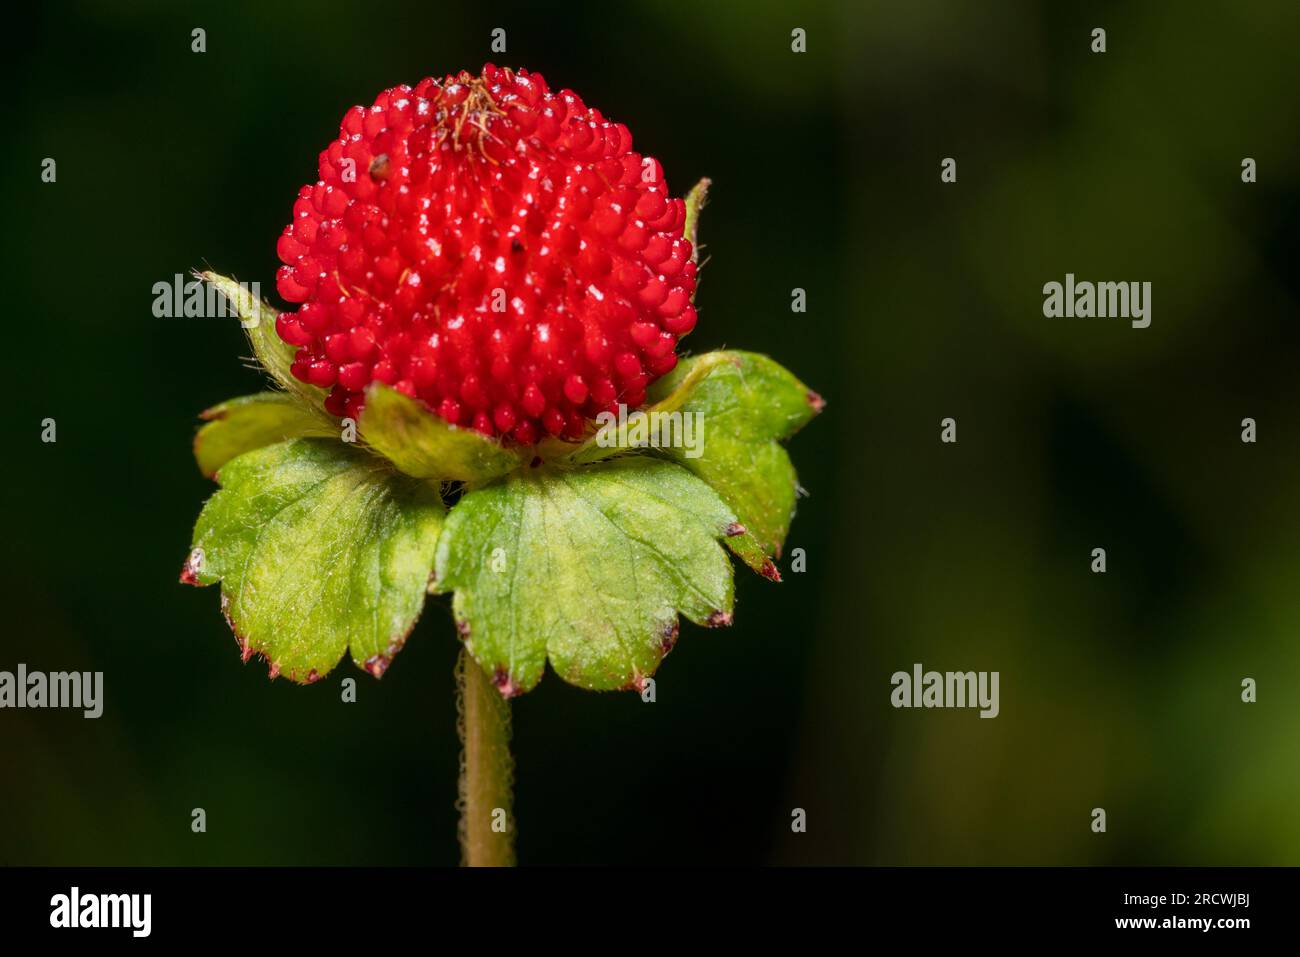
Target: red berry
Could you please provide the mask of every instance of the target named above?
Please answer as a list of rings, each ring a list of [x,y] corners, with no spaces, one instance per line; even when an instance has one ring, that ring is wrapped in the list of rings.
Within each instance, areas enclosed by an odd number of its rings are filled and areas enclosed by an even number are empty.
[[[670,196],[658,161],[631,151],[631,134],[567,90],[552,92],[540,75],[486,65],[477,77],[466,72],[383,91],[369,108],[355,107],[343,117],[339,137],[319,155],[319,181],[298,191],[291,222],[277,241],[279,293],[300,308],[277,319],[277,334],[298,350],[291,370],[297,378],[330,390],[327,407],[333,414],[360,414],[365,386],[377,379],[414,396],[447,421],[529,445],[548,434],[578,440],[592,417],[614,404],[640,405],[648,384],[675,366],[677,341],[696,325],[691,242],[682,237],[685,203]]]

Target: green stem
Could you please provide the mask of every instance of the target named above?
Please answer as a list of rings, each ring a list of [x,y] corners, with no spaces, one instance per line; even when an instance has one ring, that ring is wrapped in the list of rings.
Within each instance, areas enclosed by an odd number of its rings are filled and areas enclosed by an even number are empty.
[[[515,828],[512,797],[513,761],[510,751],[510,707],[478,664],[462,648],[456,669],[458,696],[458,728],[462,746],[458,806],[461,813],[459,828],[463,866],[513,866],[515,862],[514,840]]]

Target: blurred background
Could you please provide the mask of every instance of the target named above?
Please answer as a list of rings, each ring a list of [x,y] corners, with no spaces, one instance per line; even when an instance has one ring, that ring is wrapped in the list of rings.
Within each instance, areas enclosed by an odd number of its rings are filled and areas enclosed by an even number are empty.
[[[1294,251],[1300,189],[1299,6],[1290,2],[1151,4],[1028,2],[481,4],[162,3],[33,5],[12,11],[5,52],[8,101],[3,169],[6,414],[0,669],[104,671],[107,706],[96,722],[69,711],[0,711],[0,864],[455,864],[455,741],[452,671],[458,645],[445,600],[434,599],[382,684],[346,665],[312,688],[268,681],[264,665],[242,665],[213,590],[176,584],[195,516],[214,487],[197,473],[189,447],[199,409],[260,387],[234,321],[154,318],[152,284],[205,265],[274,290],[275,241],[345,110],[394,84],[494,62],[536,70],[628,126],[680,193],[705,174],[714,180],[694,351],[730,346],[770,353],[828,398],[828,411],[790,443],[806,489],[787,547],[805,549],[808,569],[777,586],[739,570],[736,625],[713,633],[689,625],[658,675],[657,702],[578,691],[552,676],[514,704],[520,861],[527,863],[710,864],[1300,864],[1300,387]],[[920,661],[927,669],[1000,671],[1001,714],[891,709],[889,676]],[[1069,271],[1081,279],[1153,282],[1152,324],[1043,318],[1041,286]],[[342,677],[358,678],[358,703],[340,703]],[[939,421],[957,419],[958,444],[940,444]],[[792,288],[807,290],[808,314],[790,314]],[[507,54],[488,52],[492,28],[507,30]],[[1094,547],[1107,548],[1108,573],[1089,573]],[[957,159],[957,184],[939,182],[942,158]],[[1258,444],[1239,441],[1245,416],[1258,420]],[[44,417],[57,419],[57,444],[38,441]],[[1090,53],[1091,29],[1107,29],[1107,53]],[[42,158],[57,159],[57,184],[40,182]],[[1258,681],[1258,703],[1240,702],[1242,678]],[[1107,809],[1107,834],[1091,833],[1092,808]],[[1257,159],[1258,183],[1240,181],[1245,156]],[[190,832],[194,807],[207,810],[207,834]],[[808,833],[790,832],[794,807],[806,809]],[[206,29],[207,53],[190,52],[193,28]],[[791,53],[793,28],[807,31],[807,53]]]

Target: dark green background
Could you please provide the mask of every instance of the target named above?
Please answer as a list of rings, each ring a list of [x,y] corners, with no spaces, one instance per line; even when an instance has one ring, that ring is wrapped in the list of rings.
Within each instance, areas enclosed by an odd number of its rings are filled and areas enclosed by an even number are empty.
[[[262,664],[242,666],[213,591],[176,584],[194,518],[212,487],[194,468],[189,446],[198,409],[259,387],[234,321],[153,318],[152,285],[203,264],[273,289],[275,240],[345,110],[391,85],[495,61],[536,70],[626,124],[680,192],[704,174],[714,179],[695,351],[726,345],[770,353],[827,396],[829,409],[790,445],[807,489],[787,545],[806,549],[809,570],[777,587],[740,570],[736,626],[716,633],[689,626],[658,676],[658,702],[580,692],[552,676],[515,704],[520,860],[533,863],[1300,863],[1300,454],[1294,247],[1300,186],[1299,7],[1290,1],[1227,3],[896,2],[834,5],[614,3],[511,9],[500,4],[54,3],[9,22],[4,150],[5,464],[2,667],[103,670],[108,706],[98,722],[67,712],[0,711],[0,862],[11,864],[455,863],[453,666],[457,644],[445,601],[434,600],[382,684],[346,666],[313,688],[268,681]],[[917,662],[938,670],[999,670],[1002,715],[891,709],[889,674]],[[1043,318],[1041,286],[1071,271],[1083,279],[1152,281],[1153,324]],[[942,417],[958,418],[958,445],[939,444]],[[1109,573],[1089,574],[1089,551],[1108,548]],[[1091,27],[1108,29],[1109,53],[1089,53]],[[1243,416],[1259,420],[1258,445],[1238,441]],[[339,702],[344,675],[359,678],[359,703]],[[489,55],[489,32],[507,29],[509,54]],[[958,158],[958,184],[939,183],[942,157]],[[1259,703],[1239,702],[1242,677],[1258,679]],[[790,314],[791,288],[808,290],[808,314]],[[1090,833],[1091,808],[1108,809],[1108,834]],[[1241,157],[1257,158],[1259,183],[1240,182]],[[809,833],[790,833],[791,807],[807,809]],[[58,419],[58,444],[38,441],[44,417]],[[791,28],[808,30],[808,53],[790,53]],[[191,28],[206,28],[208,53],[190,53]],[[208,833],[190,833],[190,810],[207,809]],[[57,184],[39,182],[45,156],[58,160]]]

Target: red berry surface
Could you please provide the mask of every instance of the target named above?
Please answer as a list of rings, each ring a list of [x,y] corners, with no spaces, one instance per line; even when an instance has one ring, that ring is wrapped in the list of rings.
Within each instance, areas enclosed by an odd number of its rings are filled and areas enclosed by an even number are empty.
[[[334,415],[359,415],[367,384],[377,379],[417,399],[447,421],[525,445],[549,435],[578,439],[598,412],[642,405],[648,384],[674,367],[677,342],[695,326],[692,244],[683,237],[685,202],[670,196],[659,162],[633,151],[631,134],[568,90],[550,91],[541,75],[487,65],[477,77],[467,72],[383,91],[370,108],[354,107],[342,120],[339,137],[319,156],[319,181],[300,190],[291,222],[278,241],[280,296],[299,307],[278,317],[276,333],[297,350],[292,373],[328,391],[327,407]]]

